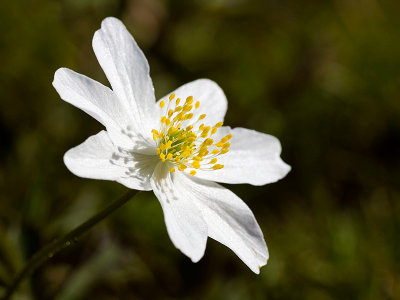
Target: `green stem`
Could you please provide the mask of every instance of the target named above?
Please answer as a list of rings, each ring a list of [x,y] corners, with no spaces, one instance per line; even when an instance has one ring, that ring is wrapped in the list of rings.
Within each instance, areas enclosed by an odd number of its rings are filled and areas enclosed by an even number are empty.
[[[33,255],[22,270],[17,274],[7,289],[6,295],[4,296],[3,300],[9,300],[21,282],[35,270],[45,262],[53,257],[55,254],[63,249],[68,247],[74,243],[78,242],[78,239],[87,231],[117,209],[123,205],[140,191],[134,190],[129,190],[126,194],[113,202],[97,214],[70,232],[63,236],[54,240]]]

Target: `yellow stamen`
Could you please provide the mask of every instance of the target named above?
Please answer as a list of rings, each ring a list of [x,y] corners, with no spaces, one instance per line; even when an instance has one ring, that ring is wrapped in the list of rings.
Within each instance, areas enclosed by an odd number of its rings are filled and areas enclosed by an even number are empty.
[[[216,164],[218,160],[217,156],[221,155],[229,151],[230,143],[227,141],[232,137],[231,133],[227,135],[218,142],[214,144],[214,140],[209,137],[216,133],[223,123],[220,122],[211,127],[202,123],[198,128],[198,130],[192,131],[197,121],[202,120],[206,118],[206,114],[201,114],[193,124],[189,124],[194,115],[193,108],[197,110],[200,106],[200,101],[194,101],[193,96],[187,97],[183,106],[177,106],[180,102],[180,98],[175,98],[175,94],[172,93],[168,98],[170,102],[174,100],[176,106],[170,108],[171,104],[168,104],[167,110],[162,112],[165,114],[160,118],[161,126],[159,130],[154,129],[150,131],[157,146],[157,154],[162,162],[168,161],[170,173],[177,171],[183,171],[187,168],[191,168],[190,175],[195,175],[196,171],[192,169],[217,170],[225,167],[220,164]],[[163,99],[159,104],[161,108],[165,107],[165,102]],[[204,160],[205,164],[201,164]]]
[[[189,96],[189,98],[188,96],[185,102],[185,103],[189,104],[189,105],[193,103],[193,96]]]
[[[192,164],[193,168],[198,169],[200,168],[200,163],[198,161],[194,161]]]
[[[160,154],[160,158],[162,161],[163,163],[165,160],[165,155],[166,154],[162,153]]]
[[[218,164],[214,165],[212,168],[215,170],[221,169],[225,166]]]
[[[228,142],[224,144],[223,147],[224,148],[229,148],[230,147],[230,143]]]

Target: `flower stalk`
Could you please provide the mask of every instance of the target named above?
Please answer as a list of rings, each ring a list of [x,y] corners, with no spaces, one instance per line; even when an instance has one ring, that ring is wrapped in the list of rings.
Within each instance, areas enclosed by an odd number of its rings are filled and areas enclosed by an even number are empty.
[[[130,190],[121,197],[110,204],[101,211],[79,226],[65,235],[54,240],[45,246],[33,255],[22,270],[18,273],[8,287],[3,300],[8,300],[18,287],[20,283],[34,271],[49,259],[51,259],[55,254],[77,242],[81,236],[102,220],[127,202],[140,191],[137,190]]]

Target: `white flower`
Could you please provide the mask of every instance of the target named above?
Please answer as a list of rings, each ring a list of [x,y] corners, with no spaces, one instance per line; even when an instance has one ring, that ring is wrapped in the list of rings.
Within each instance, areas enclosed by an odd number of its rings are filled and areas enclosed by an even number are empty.
[[[274,182],[284,177],[291,168],[280,159],[281,146],[278,139],[273,136],[242,128],[233,128],[222,126],[222,122],[227,109],[227,100],[221,88],[211,80],[201,79],[185,84],[156,103],[152,81],[149,75],[149,68],[146,58],[120,20],[108,17],[102,23],[101,29],[96,32],[93,39],[93,50],[112,87],[112,90],[96,81],[65,68],[56,71],[53,84],[62,99],[83,110],[104,125],[107,129],[91,137],[65,154],[64,161],[69,170],[76,175],[82,177],[116,181],[132,189],[153,190],[161,204],[168,232],[173,244],[194,262],[199,261],[204,253],[208,236],[231,248],[253,272],[259,273],[259,268],[267,263],[269,255],[261,230],[248,206],[231,191],[214,182],[262,185]]]

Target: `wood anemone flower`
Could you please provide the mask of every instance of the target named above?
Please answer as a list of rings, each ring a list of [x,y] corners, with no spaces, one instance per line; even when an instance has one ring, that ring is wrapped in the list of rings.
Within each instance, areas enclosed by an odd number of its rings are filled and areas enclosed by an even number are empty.
[[[208,236],[231,248],[252,271],[259,274],[259,268],[267,263],[269,254],[262,232],[251,210],[238,196],[215,182],[236,184],[241,182],[259,186],[282,179],[291,169],[280,157],[281,147],[278,138],[252,130],[222,126],[227,107],[227,100],[221,88],[213,80],[201,79],[186,84],[156,102],[147,60],[122,22],[111,17],[104,20],[100,29],[94,34],[93,43],[94,52],[111,85],[111,89],[85,76],[65,68],[56,71],[53,84],[62,99],[83,110],[104,125],[106,129],[90,137],[80,145],[66,152],[63,160],[70,171],[79,177],[116,181],[132,189],[153,191],[162,207],[168,233],[174,245],[194,262],[199,261],[204,254]]]

